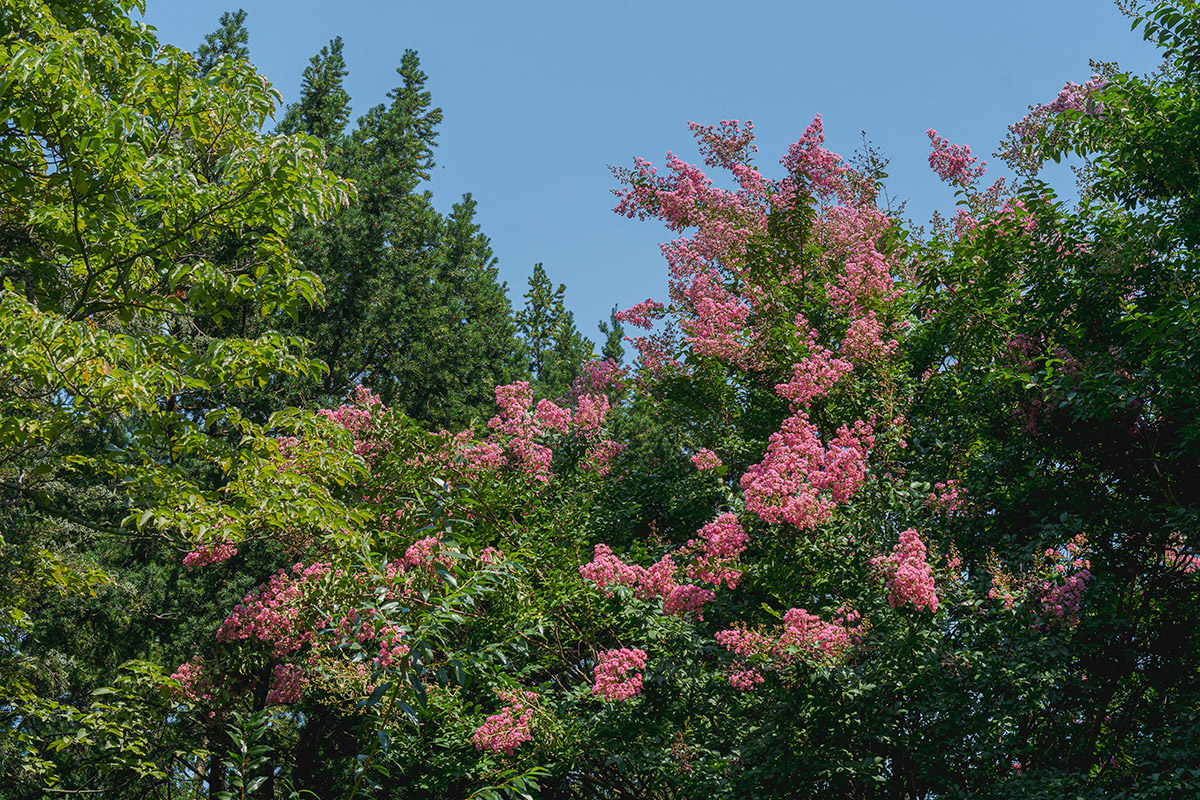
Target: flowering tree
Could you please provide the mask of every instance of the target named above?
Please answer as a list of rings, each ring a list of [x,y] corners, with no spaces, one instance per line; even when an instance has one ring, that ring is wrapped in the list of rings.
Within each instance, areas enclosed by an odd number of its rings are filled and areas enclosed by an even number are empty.
[[[19,762],[46,783],[86,776],[95,751],[121,753],[122,774],[148,791],[282,796],[291,788],[328,796],[663,798],[1188,796],[1200,781],[1200,633],[1197,629],[1197,386],[1192,313],[1194,228],[1187,139],[1194,97],[1195,17],[1161,7],[1144,17],[1173,60],[1162,76],[1144,81],[1115,71],[1065,92],[1015,126],[1003,154],[1026,171],[1021,183],[992,182],[971,150],[930,130],[930,165],[960,198],[959,212],[919,238],[878,207],[878,175],[827,150],[818,116],[770,174],[758,168],[751,124],[691,125],[704,167],[670,156],[661,168],[641,159],[618,173],[617,213],[665,224],[669,295],[613,315],[631,330],[637,363],[588,362],[562,397],[538,399],[525,381],[495,387],[496,415],[476,430],[425,432],[360,386],[343,405],[257,435],[253,479],[233,470],[216,502],[174,512],[164,503],[145,520],[208,521],[180,529],[181,574],[204,610],[159,665],[134,664],[87,708],[37,708],[50,736],[22,722]],[[1037,163],[1072,149],[1091,159],[1090,196],[1070,209],[1035,177]],[[133,724],[102,726],[104,716],[153,722],[180,744],[157,773]],[[1165,184],[1155,172],[1167,147],[1179,148]],[[263,491],[290,498],[273,506],[256,501]]]

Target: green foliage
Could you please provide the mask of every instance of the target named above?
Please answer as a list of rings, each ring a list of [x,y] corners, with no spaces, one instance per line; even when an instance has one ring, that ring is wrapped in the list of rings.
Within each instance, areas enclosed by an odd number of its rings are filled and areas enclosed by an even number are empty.
[[[888,289],[858,297],[896,337],[871,357],[855,356],[837,289],[849,273],[828,210],[799,183],[776,196],[715,283],[747,307],[754,335],[736,358],[663,336],[604,389],[607,417],[584,425],[602,390],[576,381],[591,350],[539,263],[515,323],[469,195],[443,218],[425,191],[439,120],[414,53],[403,56],[399,87],[350,131],[340,39],[315,57],[276,137],[257,132],[278,101],[244,58],[244,14],[227,15],[196,61],[128,19],[132,1],[43,5],[6,0],[0,69],[0,340],[0,799],[80,792],[122,797],[721,798],[1188,798],[1200,789],[1200,555],[1200,373],[1196,341],[1195,8],[1162,3],[1139,13],[1145,33],[1164,47],[1169,67],[1150,79],[1110,71],[1085,106],[1048,113],[1032,144],[1048,155],[1082,154],[1095,169],[1087,201],[1070,209],[1033,176],[1009,198],[964,187],[959,196],[970,225],[920,238],[886,225],[867,244],[871,258],[906,259]],[[813,524],[774,521],[753,507],[743,476],[763,462],[796,409],[777,389],[823,351],[854,363],[802,408],[824,448],[845,421],[872,420],[862,483]],[[741,575],[696,609],[673,613],[663,593],[621,578],[603,589],[579,570],[604,543],[641,582],[658,566],[697,588],[698,530],[724,513],[737,517],[751,544],[733,563]],[[883,573],[900,529],[919,529],[939,608],[897,602]],[[863,621],[841,650],[799,638],[737,653],[717,633],[778,637],[801,607],[823,620]],[[640,691],[619,701],[595,689],[605,650],[644,650]],[[493,388],[530,374],[542,403],[524,411],[511,401],[530,387],[509,387],[498,422],[453,435],[426,431],[491,416]],[[1086,560],[1089,577],[1075,607],[1050,592]],[[615,316],[601,326],[605,356],[620,362],[623,330]],[[356,387],[350,402],[314,415],[281,404],[330,400]],[[880,171],[873,166],[846,186],[874,198]],[[603,441],[626,446],[600,468],[593,453]],[[488,724],[521,733],[505,745],[486,740]],[[750,668],[762,679],[743,692],[731,675]],[[669,314],[686,315],[685,292],[673,292]],[[821,457],[852,458],[849,444]],[[723,462],[703,469],[702,448]]]

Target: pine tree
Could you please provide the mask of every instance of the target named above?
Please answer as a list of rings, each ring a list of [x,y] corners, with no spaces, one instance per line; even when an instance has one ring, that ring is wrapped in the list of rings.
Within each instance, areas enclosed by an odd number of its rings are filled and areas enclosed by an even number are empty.
[[[219,19],[219,29],[207,35],[204,42],[197,48],[195,55],[200,74],[205,75],[211,71],[222,58],[227,56],[236,59],[249,59],[249,35],[245,23],[247,12],[241,8],[234,12],[224,12]]]
[[[305,73],[300,101],[288,108],[280,127],[283,131],[301,130],[325,138],[331,168],[354,181],[358,191],[357,202],[324,225],[300,230],[293,239],[307,266],[321,276],[326,288],[326,308],[304,313],[288,328],[312,341],[312,354],[330,367],[322,383],[302,387],[288,399],[306,405],[336,401],[358,383],[367,384],[388,403],[431,427],[455,427],[491,412],[494,386],[521,374],[506,287],[497,282],[496,259],[474,220],[475,203],[468,194],[445,219],[434,208],[430,191],[420,189],[432,169],[441,109],[434,107],[415,51],[404,52],[399,69],[400,85],[388,94],[388,103],[369,108],[350,135],[342,134],[350,100],[342,85],[346,70],[339,38],[315,55]]]
[[[604,343],[601,353],[601,358],[606,360],[610,359],[619,365],[624,362],[624,326],[616,317],[618,307],[614,306],[608,323],[602,320],[598,324],[598,328],[604,339]]]
[[[309,65],[303,72],[300,101],[288,106],[278,128],[278,132],[287,134],[302,131],[308,132],[329,144],[340,141],[350,116],[350,97],[343,85],[344,78],[349,74],[342,54],[343,40],[338,36],[311,58]]]
[[[579,332],[574,323],[573,313],[565,309],[565,285],[553,286],[541,262],[535,264],[528,282],[524,309],[516,314],[517,327],[524,343],[529,372],[537,383],[537,394],[546,397],[557,397],[564,393],[579,373],[582,362],[592,354],[593,343]]]

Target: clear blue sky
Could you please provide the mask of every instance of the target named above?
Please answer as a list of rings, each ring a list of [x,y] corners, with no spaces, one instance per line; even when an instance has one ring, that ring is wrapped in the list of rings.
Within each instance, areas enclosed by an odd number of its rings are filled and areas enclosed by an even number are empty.
[[[431,191],[443,212],[466,191],[475,195],[481,229],[490,237],[513,303],[519,306],[533,262],[543,261],[553,281],[567,284],[567,300],[583,333],[597,339],[596,324],[615,305],[624,308],[648,297],[664,299],[667,273],[656,244],[670,237],[657,223],[628,220],[612,214],[614,182],[606,165],[629,165],[636,154],[660,164],[669,149],[689,161],[699,161],[685,123],[751,118],[759,135],[759,168],[777,178],[778,159],[817,113],[822,113],[831,148],[848,155],[858,146],[862,130],[891,160],[889,193],[909,201],[908,214],[922,222],[936,209],[952,209],[954,199],[927,166],[929,127],[994,162],[987,177],[1002,175],[993,153],[1008,124],[1022,117],[1030,103],[1050,101],[1067,79],[1082,83],[1090,76],[1089,59],[1119,61],[1124,68],[1145,72],[1157,65],[1156,53],[1108,0],[850,0],[816,3],[805,0],[641,0],[509,0],[341,0],[149,0],[145,20],[158,29],[160,40],[194,50],[224,10],[246,9],[252,59],[289,102],[295,101],[307,59],[337,34],[343,36],[355,115],[383,101],[405,48],[418,50],[435,104],[445,111]],[[1070,174],[1059,179],[1060,192],[1070,189]]]

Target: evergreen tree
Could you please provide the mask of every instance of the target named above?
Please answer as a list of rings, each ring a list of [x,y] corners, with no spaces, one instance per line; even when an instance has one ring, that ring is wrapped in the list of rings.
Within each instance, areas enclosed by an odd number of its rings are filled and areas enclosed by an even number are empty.
[[[289,107],[279,128],[284,132],[302,131],[325,138],[331,168],[356,182],[358,201],[325,225],[301,229],[293,239],[307,266],[321,276],[327,291],[326,309],[301,314],[288,328],[313,342],[312,354],[330,367],[322,382],[308,384],[289,394],[287,400],[304,405],[336,401],[358,383],[366,383],[389,404],[432,427],[461,427],[473,417],[491,413],[493,386],[521,376],[506,286],[497,282],[496,259],[474,220],[475,202],[466,195],[446,219],[433,208],[431,192],[419,190],[434,165],[434,148],[442,111],[434,106],[416,52],[407,50],[398,69],[401,84],[387,95],[389,102],[369,109],[349,136],[342,133],[350,102],[342,84],[346,70],[339,38],[315,56],[305,72],[300,101]]]
[[[219,29],[205,37],[205,41],[196,49],[195,56],[200,74],[207,75],[223,57],[228,56],[235,59],[249,59],[249,35],[245,23],[247,12],[241,8],[234,12],[224,12],[219,19]]]
[[[610,359],[619,365],[624,363],[624,326],[616,317],[618,307],[614,306],[608,323],[602,320],[598,324],[598,328],[604,339],[604,343],[601,353],[601,358],[606,360]]]
[[[529,372],[538,385],[538,394],[547,397],[559,396],[568,389],[571,383],[579,373],[582,362],[592,354],[593,343],[579,332],[574,323],[573,314],[566,309],[564,301],[566,288],[562,283],[555,289],[543,266],[540,262],[535,264],[528,282],[524,309],[516,314],[517,327],[524,343]]]
[[[349,73],[342,54],[343,40],[338,36],[311,58],[309,65],[303,72],[300,101],[288,106],[278,128],[278,132],[287,134],[303,131],[310,133],[328,143],[337,143],[344,134],[350,115],[350,97],[342,83]]]

